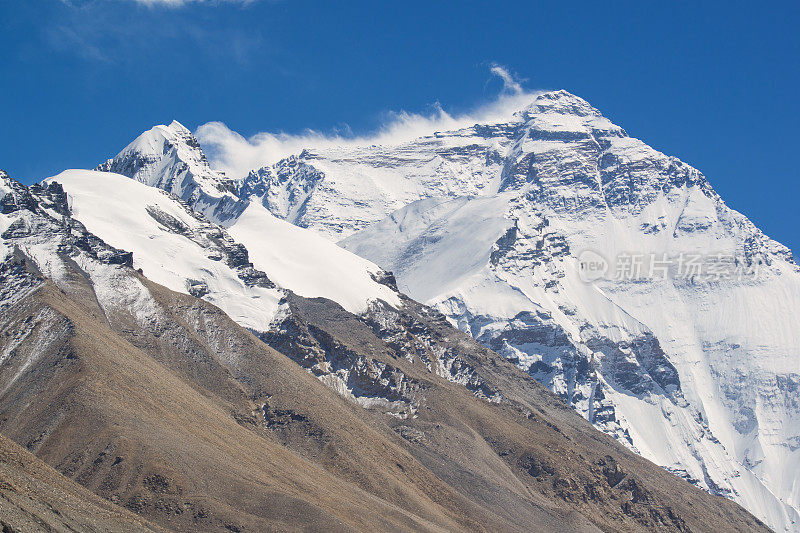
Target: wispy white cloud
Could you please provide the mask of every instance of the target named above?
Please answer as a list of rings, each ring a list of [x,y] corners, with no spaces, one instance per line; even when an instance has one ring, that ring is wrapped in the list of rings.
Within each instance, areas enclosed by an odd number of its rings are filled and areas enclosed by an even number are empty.
[[[107,63],[112,62],[111,57],[104,48],[103,44],[95,33],[83,26],[76,24],[57,24],[49,27],[42,31],[46,40],[54,49],[62,51],[67,51],[75,54],[86,60]]]
[[[308,130],[298,134],[263,132],[246,138],[229,128],[222,122],[210,122],[200,126],[195,133],[214,167],[225,172],[230,177],[241,178],[251,170],[259,168],[306,149],[321,149],[337,146],[391,145],[405,142],[440,131],[449,131],[481,123],[491,123],[510,119],[514,113],[529,105],[539,92],[525,90],[519,81],[500,65],[492,65],[490,72],[504,80],[504,90],[494,100],[461,114],[450,114],[437,102],[428,113],[414,113],[403,111],[387,113],[385,122],[374,132],[354,137],[346,125],[330,133]]]
[[[239,4],[244,5],[252,3],[258,0],[130,0],[139,4],[151,6],[179,7],[188,4]]]
[[[525,80],[520,80],[505,67],[496,63],[493,63],[490,68],[491,73],[499,77],[503,81],[504,89],[507,92],[514,94],[520,94],[524,93],[521,82]]]
[[[176,61],[201,61],[207,58],[228,60],[241,67],[250,65],[254,56],[266,48],[261,30],[249,31],[228,25],[209,24],[209,14],[180,13],[168,8],[199,3],[210,5],[225,3],[244,5],[256,0],[119,0],[112,2],[105,0],[60,0],[68,9],[63,10],[59,18],[43,22],[39,30],[47,44],[59,52],[78,56],[91,62],[128,66],[135,70],[150,61],[158,60],[170,53]],[[191,43],[190,53],[177,53],[185,49],[185,43]],[[129,9],[117,8],[124,3]],[[164,9],[156,9],[155,6],[168,6]]]
[[[203,4],[212,5],[233,4],[246,5],[258,2],[260,0],[118,0],[120,3],[126,1],[132,3],[154,7],[158,6],[169,7],[178,7],[189,4]],[[96,4],[99,0],[60,0],[61,3],[69,7],[78,8]]]

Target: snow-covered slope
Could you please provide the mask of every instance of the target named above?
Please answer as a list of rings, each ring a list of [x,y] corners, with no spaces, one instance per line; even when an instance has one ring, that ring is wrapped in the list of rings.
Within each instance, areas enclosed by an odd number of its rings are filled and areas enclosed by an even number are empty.
[[[398,296],[393,290],[375,280],[381,272],[378,267],[319,236],[278,219],[257,204],[249,206],[230,228],[224,229],[194,212],[184,203],[161,190],[113,173],[70,169],[46,181],[60,183],[67,192],[73,217],[81,222],[94,234],[113,246],[133,252],[134,267],[142,269],[148,278],[171,289],[201,297],[217,305],[244,327],[265,332],[277,311],[282,289],[288,289],[302,296],[328,298],[337,302],[350,312],[363,313],[371,302],[380,299],[399,306]]]
[[[502,163],[501,155],[509,141],[477,126],[465,130],[423,138],[397,146],[373,146],[304,151],[298,156],[289,157],[271,166],[252,171],[240,184],[239,195],[243,198],[256,198],[273,213],[299,226],[311,228],[335,240],[357,231],[416,200],[431,197],[450,197],[493,193],[497,190]]]
[[[153,281],[176,291],[201,297],[215,304],[244,326],[257,331],[265,331],[276,314],[282,293],[264,273],[253,268],[245,249],[217,226],[200,217],[180,201],[162,191],[114,173],[80,170],[69,170],[47,180],[61,185],[65,189],[73,218],[84,224],[89,231],[111,245],[133,253],[133,265]]]
[[[800,531],[800,335],[795,321],[800,311],[800,274],[788,249],[766,237],[744,216],[727,207],[699,171],[632,138],[581,99],[561,90],[540,95],[504,123],[480,124],[395,145],[332,148],[308,151],[251,173],[240,185],[240,195],[263,205],[275,215],[325,237],[395,273],[401,290],[445,313],[458,327],[513,360],[598,426],[643,455],[709,491],[731,497],[778,530]],[[598,264],[606,270],[587,271]]]
[[[324,297],[335,301],[347,310],[356,314],[365,312],[370,302],[382,300],[395,306],[400,305],[399,297],[393,289],[378,282],[382,272],[376,265],[346,250],[310,231],[296,227],[276,217],[259,204],[255,203],[249,205],[228,231],[233,238],[247,247],[251,259],[258,268],[264,269],[275,283],[305,297]]]

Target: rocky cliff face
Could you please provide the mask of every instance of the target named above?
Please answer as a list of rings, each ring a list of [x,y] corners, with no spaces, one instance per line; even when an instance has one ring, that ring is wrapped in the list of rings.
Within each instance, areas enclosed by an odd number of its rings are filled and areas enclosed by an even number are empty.
[[[309,149],[293,158],[249,174],[239,193],[261,203],[277,216],[320,234],[395,273],[400,290],[442,312],[459,328],[506,357],[547,386],[598,427],[646,457],[706,489],[736,500],[779,530],[798,528],[800,494],[790,472],[800,467],[800,450],[797,446],[800,411],[793,398],[800,381],[800,339],[792,319],[800,309],[800,274],[789,249],[763,235],[745,216],[727,207],[701,172],[634,139],[582,99],[562,90],[533,96],[531,104],[501,123],[480,124],[395,145]]]

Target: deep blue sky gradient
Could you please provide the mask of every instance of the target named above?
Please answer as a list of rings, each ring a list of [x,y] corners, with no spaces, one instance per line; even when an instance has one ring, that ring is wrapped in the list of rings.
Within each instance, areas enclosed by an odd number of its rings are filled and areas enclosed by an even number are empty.
[[[367,2],[253,1],[245,5],[224,2],[190,3],[178,8],[140,5],[133,0],[0,0],[0,168],[28,183],[70,168],[90,168],[116,153],[143,130],[176,118],[192,129],[216,119],[246,136],[262,131],[298,133],[307,128],[364,134],[377,129],[390,111],[428,112],[437,101],[450,113],[463,112],[495,98],[502,84],[489,74],[489,65],[497,61],[524,79],[527,89],[564,89],[582,96],[632,135],[701,169],[730,206],[743,212],[771,236],[800,251],[798,144],[800,140],[800,10],[797,3],[671,2],[649,5],[645,2]]]

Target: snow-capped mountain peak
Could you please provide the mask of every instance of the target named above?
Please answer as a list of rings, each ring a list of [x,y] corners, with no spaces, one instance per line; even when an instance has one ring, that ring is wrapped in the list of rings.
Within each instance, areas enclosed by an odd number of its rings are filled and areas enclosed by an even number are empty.
[[[176,120],[168,125],[158,125],[143,133],[113,158],[98,166],[96,170],[121,174],[153,187],[161,189],[176,195],[213,221],[225,225],[244,211],[245,204],[235,195],[236,189],[234,182],[222,173],[211,168],[197,140],[187,128]]]
[[[586,117],[589,116],[602,117],[600,111],[595,108],[582,98],[562,89],[558,90],[544,92],[537,94],[533,102],[520,111],[514,113],[524,118],[527,115],[543,113],[551,113],[568,114]]]

